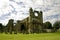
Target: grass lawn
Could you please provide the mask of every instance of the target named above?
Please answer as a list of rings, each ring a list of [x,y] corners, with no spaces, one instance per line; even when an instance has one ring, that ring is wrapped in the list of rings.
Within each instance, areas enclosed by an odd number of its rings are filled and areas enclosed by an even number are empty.
[[[1,34],[0,32],[0,40],[60,40],[60,33],[46,33],[34,34],[3,34],[5,33]]]

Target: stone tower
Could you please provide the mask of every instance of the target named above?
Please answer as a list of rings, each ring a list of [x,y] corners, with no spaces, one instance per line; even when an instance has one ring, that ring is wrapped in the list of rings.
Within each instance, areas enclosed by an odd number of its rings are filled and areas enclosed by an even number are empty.
[[[30,28],[30,32],[34,33],[38,33],[41,32],[42,28],[43,20],[42,11],[38,12],[40,11],[35,11],[34,9],[34,12],[32,8],[31,7],[29,11],[30,13],[29,19],[30,25],[29,24]]]
[[[11,35],[13,30],[14,30],[13,27],[13,21],[15,20],[12,19],[11,18],[6,26],[5,30],[6,34],[8,31]]]

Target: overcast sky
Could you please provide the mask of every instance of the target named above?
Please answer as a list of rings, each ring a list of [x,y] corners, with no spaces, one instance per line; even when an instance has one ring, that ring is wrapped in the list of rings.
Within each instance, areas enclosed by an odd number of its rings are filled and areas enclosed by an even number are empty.
[[[20,20],[21,20],[29,16],[29,9],[31,6],[34,10],[38,10],[38,11],[42,10],[43,12],[43,22],[50,21],[52,23],[53,23],[58,20],[60,20],[60,0],[0,0],[0,23],[3,23],[1,24],[6,25],[7,24],[9,19]]]

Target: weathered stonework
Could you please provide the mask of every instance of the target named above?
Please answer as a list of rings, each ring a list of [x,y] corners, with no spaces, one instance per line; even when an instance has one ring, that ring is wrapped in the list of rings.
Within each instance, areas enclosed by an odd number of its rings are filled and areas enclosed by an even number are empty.
[[[29,15],[30,13],[29,17],[28,17],[25,19],[21,21],[20,20],[18,21],[17,22],[14,26],[13,28],[13,21],[9,21],[9,23],[7,25],[8,30],[11,34],[12,30],[13,29],[14,29],[14,33],[38,33],[42,32],[43,26],[43,17],[42,13],[43,15],[42,11],[38,12],[40,11],[36,11],[31,8],[29,10]],[[34,14],[37,13],[36,15]]]
[[[13,19],[10,19],[7,25],[6,24],[5,33],[8,33],[8,31],[11,35],[13,30],[14,30],[13,27],[14,27],[13,24]]]
[[[17,24],[19,23],[16,24],[21,26],[20,27],[20,31],[24,33],[37,33],[42,32],[43,24],[43,20],[42,11],[38,12],[40,11],[33,11],[33,9],[31,7],[29,10],[30,16],[25,19],[19,22],[21,23]],[[35,13],[39,14],[37,15],[39,16],[35,16]],[[18,27],[19,26],[17,26],[17,27]]]

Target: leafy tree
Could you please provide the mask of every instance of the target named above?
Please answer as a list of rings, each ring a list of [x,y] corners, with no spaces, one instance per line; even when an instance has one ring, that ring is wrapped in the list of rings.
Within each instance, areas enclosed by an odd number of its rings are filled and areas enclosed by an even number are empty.
[[[0,22],[0,31],[2,34],[3,30],[3,26]]]
[[[47,22],[44,23],[44,28],[48,29],[52,29],[52,24],[51,23],[47,21]]]
[[[56,30],[60,28],[60,21],[56,21],[53,25],[53,28]]]

